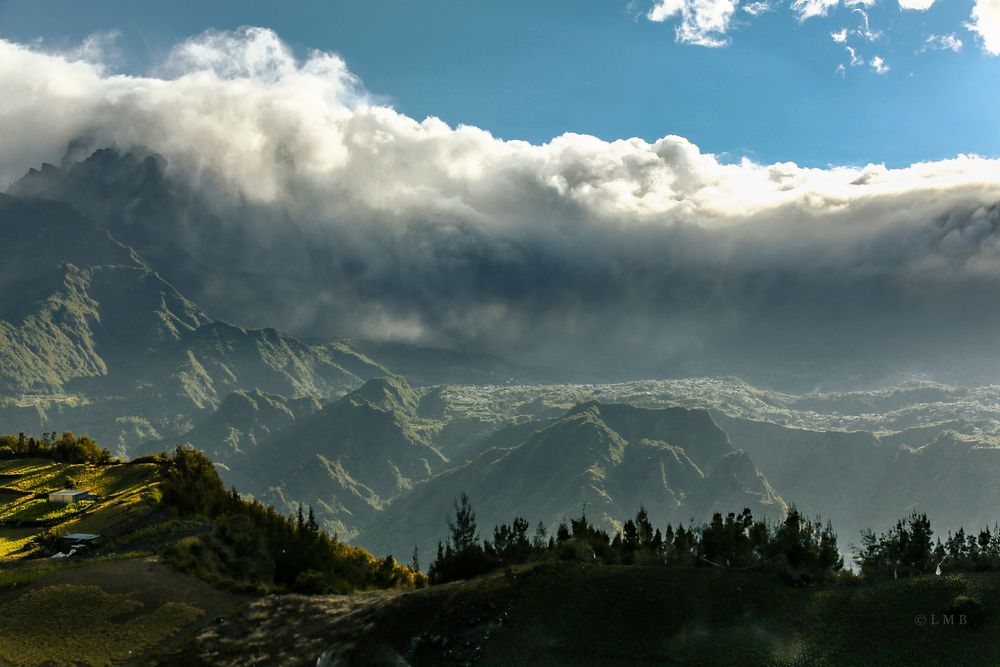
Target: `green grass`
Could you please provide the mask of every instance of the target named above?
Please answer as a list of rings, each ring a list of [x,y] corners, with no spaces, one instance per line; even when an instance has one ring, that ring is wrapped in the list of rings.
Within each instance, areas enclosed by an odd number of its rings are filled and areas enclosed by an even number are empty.
[[[69,664],[104,665],[125,660],[159,643],[203,614],[202,610],[181,602],[166,602],[154,609],[144,609],[144,605],[127,594],[109,594],[97,586],[62,584],[39,588],[26,593],[14,601],[0,605],[0,660],[10,665]],[[44,637],[40,636],[40,628],[45,628]]]
[[[38,533],[37,529],[31,528],[12,528],[0,527],[0,560],[8,558],[13,556],[31,542]]]
[[[35,550],[31,545],[33,537],[49,529],[59,532],[91,532],[111,537],[140,527],[158,515],[155,505],[148,501],[161,479],[160,467],[154,464],[114,465],[65,464],[43,459],[13,459],[0,461],[0,471],[3,486],[18,491],[0,493],[0,521],[51,523],[55,525],[22,528],[0,527],[0,559],[19,558],[31,555]],[[86,490],[96,495],[98,500],[66,505],[48,503],[43,494],[71,486]]]
[[[32,559],[9,563],[0,568],[0,591],[15,591],[52,573],[65,571],[66,569],[79,566],[80,562],[69,562],[64,560]]]
[[[37,458],[17,458],[13,459],[0,460],[0,475],[31,475],[36,473],[59,465],[49,459]]]
[[[38,521],[67,520],[92,508],[94,504],[91,500],[70,504],[62,504],[50,503],[45,499],[38,499],[32,498],[16,503],[11,503],[0,509],[0,519],[8,521]]]
[[[145,654],[187,641],[218,616],[231,617],[246,605],[248,599],[217,590],[197,579],[177,572],[159,563],[153,558],[137,558],[121,553],[118,557],[104,557],[75,561],[27,560],[0,567],[0,665],[108,665],[126,661],[146,664]]]

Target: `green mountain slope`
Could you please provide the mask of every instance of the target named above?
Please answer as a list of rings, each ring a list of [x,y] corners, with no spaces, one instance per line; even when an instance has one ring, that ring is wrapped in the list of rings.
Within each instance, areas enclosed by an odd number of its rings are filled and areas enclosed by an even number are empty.
[[[149,448],[167,449],[182,442],[203,451],[220,467],[229,482],[243,489],[247,489],[253,479],[259,475],[253,466],[255,450],[271,438],[321,409],[322,405],[317,399],[309,397],[290,399],[277,394],[269,394],[256,389],[251,391],[237,390],[225,397],[217,410],[177,440],[163,441],[155,445],[148,443],[143,446]]]
[[[301,397],[336,397],[374,376],[385,374],[386,369],[342,343],[309,344],[272,329],[250,330],[211,321],[200,309],[97,224],[58,202],[2,196],[0,200],[0,231],[13,256],[0,272],[0,394],[7,397],[0,409],[14,420],[7,428],[30,431],[39,428],[88,430],[112,445],[135,445],[138,440],[178,434],[190,428],[192,419],[219,406],[223,397],[235,390],[259,390]],[[73,396],[75,400],[51,401],[57,396]],[[137,431],[130,426],[137,422],[145,425]]]
[[[747,451],[762,472],[788,502],[793,502],[808,515],[822,513],[838,527],[844,543],[858,543],[861,528],[890,524],[894,519],[916,509],[934,514],[938,530],[944,533],[963,525],[981,528],[992,524],[1000,495],[994,480],[1000,479],[1000,449],[991,443],[941,428],[921,428],[884,436],[863,432],[825,432],[786,428],[775,424],[718,416],[720,421],[735,445]]]
[[[731,446],[725,434],[706,412],[681,408],[649,410],[628,406],[591,403],[574,407],[553,424],[530,435],[517,447],[490,449],[469,462],[435,476],[392,505],[355,539],[379,552],[406,554],[416,545],[424,553],[431,553],[442,533],[454,499],[463,491],[468,492],[480,517],[480,525],[496,525],[520,514],[533,523],[541,520],[553,531],[559,522],[584,510],[592,521],[615,530],[617,518],[633,514],[643,503],[656,523],[702,520],[715,511],[747,506],[760,515],[779,516],[785,508],[782,500],[745,454]]]
[[[428,430],[431,424],[415,416],[417,398],[404,379],[377,378],[312,414],[299,417],[243,454],[238,461],[233,456],[223,457],[222,462],[233,467],[246,482],[245,490],[274,503],[281,509],[293,511],[299,503],[312,504],[321,523],[345,538],[352,538],[363,525],[395,499],[404,495],[417,483],[446,467],[447,459],[433,444]],[[206,434],[206,429],[200,426],[195,435]]]

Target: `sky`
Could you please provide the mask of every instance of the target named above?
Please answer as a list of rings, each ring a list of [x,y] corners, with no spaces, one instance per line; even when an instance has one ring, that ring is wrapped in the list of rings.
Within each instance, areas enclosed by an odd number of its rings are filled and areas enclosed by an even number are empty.
[[[543,143],[568,131],[610,140],[638,137],[650,142],[667,135],[680,136],[732,163],[744,157],[763,163],[790,161],[805,166],[885,164],[891,167],[965,154],[1000,156],[1000,3],[996,0],[804,0],[756,2],[733,0],[521,0],[465,2],[368,0],[364,2],[173,2],[0,0],[0,38],[49,50],[74,51],[84,45],[103,48],[102,58],[112,71],[135,75],[155,73],[176,43],[206,31],[261,25],[274,31],[301,58],[314,49],[338,54],[371,95],[414,119],[436,116],[449,124],[478,126],[501,138]]]

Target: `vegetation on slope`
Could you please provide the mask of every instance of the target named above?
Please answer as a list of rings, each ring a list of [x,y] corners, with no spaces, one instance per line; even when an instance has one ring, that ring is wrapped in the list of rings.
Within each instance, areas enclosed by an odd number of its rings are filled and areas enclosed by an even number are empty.
[[[380,560],[364,550],[344,544],[320,529],[310,508],[308,522],[300,509],[297,520],[280,514],[273,507],[243,500],[235,490],[227,491],[210,460],[196,450],[180,448],[171,456],[146,457],[164,466],[163,500],[178,516],[201,517],[210,522],[210,531],[175,542],[163,554],[166,561],[182,571],[189,572],[218,585],[242,591],[271,592],[289,590],[311,593],[390,587],[411,587],[425,584],[423,575],[399,565],[390,557]]]
[[[68,433],[57,439],[51,434],[41,439],[3,436],[7,460],[0,460],[0,476],[6,484],[0,491],[0,553],[19,558],[51,553],[59,548],[59,537],[68,532],[91,532],[101,535],[107,545],[149,544],[164,550],[166,561],[216,584],[240,590],[268,592],[290,590],[312,593],[388,587],[411,587],[425,584],[424,576],[388,559],[377,559],[365,550],[346,545],[320,529],[310,508],[308,521],[300,510],[297,518],[290,518],[257,502],[246,502],[233,490],[227,492],[213,464],[197,450],[179,448],[174,454],[143,457],[127,464],[115,463],[87,437],[78,438]],[[67,487],[84,489],[97,496],[97,500],[58,506],[46,502],[46,493]],[[61,463],[51,459],[77,460],[90,457],[102,463]]]
[[[114,462],[88,438],[48,435],[43,438],[3,437],[6,448],[0,461],[0,550],[4,551],[0,568],[0,662],[13,665],[72,664],[102,665],[130,660],[153,649],[177,644],[183,633],[236,611],[246,600],[221,591],[271,593],[293,590],[311,594],[381,588],[406,589],[427,584],[425,575],[345,544],[320,530],[311,511],[291,519],[225,489],[211,461],[191,448],[126,463]],[[66,547],[60,537],[70,532],[98,533],[103,539],[98,546],[59,560],[44,558]],[[95,493],[97,500],[56,507],[45,500],[47,492],[72,486]],[[87,457],[102,463],[65,463]],[[53,622],[59,625],[58,636],[52,636]]]
[[[585,515],[560,525],[550,537],[543,523],[538,523],[533,537],[529,538],[527,521],[522,518],[494,527],[492,539],[479,540],[476,517],[468,497],[463,493],[455,504],[455,517],[448,522],[450,537],[444,544],[438,543],[437,555],[429,570],[432,583],[440,583],[467,578],[514,564],[558,559],[607,564],[628,564],[682,566],[702,565],[737,571],[757,569],[778,574],[784,581],[799,584],[832,579],[844,566],[838,551],[837,538],[830,524],[806,520],[793,506],[781,522],[774,524],[754,517],[749,509],[723,516],[717,512],[709,523],[687,527],[667,525],[663,532],[653,526],[645,509],[641,507],[634,519],[627,519],[613,538],[607,532],[592,525]]]

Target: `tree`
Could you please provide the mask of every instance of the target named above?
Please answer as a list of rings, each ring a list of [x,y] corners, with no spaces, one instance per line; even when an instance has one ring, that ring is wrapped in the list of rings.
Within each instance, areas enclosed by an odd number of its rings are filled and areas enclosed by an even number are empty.
[[[476,521],[476,517],[467,494],[463,491],[454,504],[455,517],[447,522],[451,537],[443,546],[439,545],[437,559],[430,565],[429,572],[432,583],[439,583],[472,577],[489,571],[495,564],[495,558],[491,558],[480,544]]]
[[[933,571],[935,564],[933,558],[931,525],[926,514],[914,512],[907,517],[898,521],[894,527],[887,532],[877,536],[873,531],[863,531],[861,548],[855,556],[855,561],[859,564],[862,574],[867,577],[894,577],[914,575]],[[969,557],[976,549],[976,539],[971,535],[965,540],[966,545],[963,550],[957,543],[962,541],[964,533],[960,530],[955,544],[949,544],[951,553]]]
[[[455,513],[455,520],[448,519],[448,526],[451,533],[451,545],[457,551],[463,551],[476,544],[479,539],[476,521],[476,516],[472,508],[468,495],[463,490],[458,500],[454,503]]]
[[[557,527],[556,540],[559,544],[569,540],[571,537],[570,533],[569,528],[564,521],[559,524],[560,525]]]
[[[543,522],[540,520],[536,526],[535,534],[533,539],[532,546],[538,551],[544,550],[547,545],[547,532]]]
[[[228,496],[225,487],[212,462],[202,453],[191,448],[178,447],[165,473],[166,480],[163,485],[164,499],[165,503],[181,515],[200,514],[211,514]]]
[[[486,542],[486,550],[498,560],[499,564],[504,565],[525,560],[531,553],[531,542],[527,539],[528,520],[516,516],[511,525],[502,524],[494,528],[493,542]]]
[[[308,512],[308,517],[306,525],[306,528],[309,533],[314,535],[319,533],[320,529],[313,510],[312,506],[310,504]]]
[[[637,528],[634,522],[630,519],[625,522],[622,531],[622,547],[630,554],[635,552],[639,545],[639,540]]]
[[[420,571],[418,547],[414,546],[411,560],[410,569],[416,572]]]
[[[653,526],[649,520],[647,511],[644,506],[640,506],[635,519],[636,535],[640,548],[650,548],[654,535]]]

